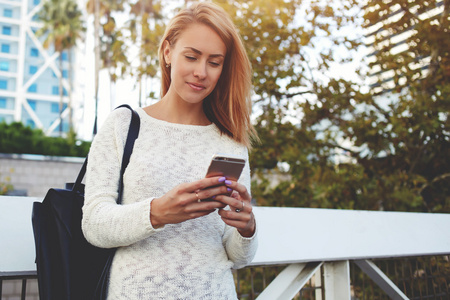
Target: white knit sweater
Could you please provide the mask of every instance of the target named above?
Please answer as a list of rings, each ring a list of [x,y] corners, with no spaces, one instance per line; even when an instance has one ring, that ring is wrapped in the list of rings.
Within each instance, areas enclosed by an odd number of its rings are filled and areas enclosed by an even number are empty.
[[[82,228],[87,240],[94,245],[101,247],[119,247],[113,260],[107,299],[237,299],[231,268],[240,268],[251,262],[256,251],[257,243],[256,234],[251,238],[243,238],[235,228],[227,226],[216,212],[206,216],[178,224],[171,224],[158,229],[153,228],[150,221],[150,204],[153,199],[161,196],[180,183],[193,181],[204,178],[213,153],[227,153],[248,156],[247,149],[221,133],[215,125],[201,126],[175,124],[155,119],[146,114],[141,108],[137,109],[141,122],[140,132],[124,177],[123,205],[116,205],[120,165],[130,120],[132,114],[126,107],[113,111],[95,138],[90,151],[87,171],[85,203],[83,210]],[[250,191],[250,170],[247,162],[240,180]]]

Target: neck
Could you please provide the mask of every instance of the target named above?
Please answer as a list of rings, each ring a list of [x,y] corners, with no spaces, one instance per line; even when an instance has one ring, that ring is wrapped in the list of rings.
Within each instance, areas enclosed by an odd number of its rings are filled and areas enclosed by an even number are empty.
[[[172,123],[182,124],[189,125],[208,125],[211,123],[206,116],[203,110],[202,102],[194,104],[188,103],[184,101],[180,101],[170,100],[170,98],[163,97],[160,101],[143,109],[151,116],[157,119],[163,120]]]

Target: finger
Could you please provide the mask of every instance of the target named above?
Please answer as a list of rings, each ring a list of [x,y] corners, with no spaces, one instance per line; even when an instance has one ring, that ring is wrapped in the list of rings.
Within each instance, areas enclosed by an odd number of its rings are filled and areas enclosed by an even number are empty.
[[[240,230],[242,230],[246,228],[248,224],[242,221],[238,221],[230,219],[222,219],[224,223],[228,225],[236,228]]]
[[[191,198],[193,202],[197,202],[206,201],[216,200],[216,196],[221,195],[227,194],[228,190],[226,186],[222,185],[220,186],[216,186],[204,189],[205,190],[197,190],[192,193],[191,194]]]
[[[250,201],[242,199],[238,194],[237,198],[231,197],[234,196],[219,195],[214,199],[221,202],[229,206],[231,210],[232,211],[238,213],[251,213],[252,211],[252,206]]]
[[[246,212],[245,211],[246,208],[245,201],[241,201],[239,199],[236,205],[234,205],[234,211],[238,213],[242,212]]]
[[[220,209],[219,211],[219,215],[224,218],[228,219],[239,220],[248,221],[251,215],[253,214],[251,205],[245,202],[240,202],[240,204],[236,206],[233,206],[229,205],[229,209]]]
[[[203,210],[213,210],[222,209],[226,207],[226,205],[218,201],[211,200],[209,201],[204,201],[195,206],[195,209],[202,211]]]
[[[227,210],[219,210],[219,214],[224,222],[228,225],[235,227],[239,229],[244,229],[247,227],[251,220],[251,214],[245,214]]]
[[[197,190],[203,190],[212,187],[220,185],[223,185],[224,180],[221,179],[225,178],[220,176],[216,176],[214,177],[206,178],[186,184],[184,190],[191,193],[196,191]]]
[[[218,201],[212,201],[204,201],[198,202],[196,201],[185,207],[184,210],[185,213],[190,215],[195,213],[204,212],[209,212],[207,213],[214,211],[218,209],[223,209],[226,205]]]
[[[240,196],[244,199],[250,200],[251,197],[246,187],[243,185],[235,181],[229,180],[225,180],[224,182],[226,186],[232,189],[233,190],[238,192]]]
[[[253,214],[246,214],[247,216],[242,220],[238,219],[228,218],[225,216],[228,215],[233,216],[233,212],[229,212],[221,211],[219,213],[221,216],[224,223],[230,226],[237,228],[242,236],[249,237],[253,236],[255,231],[256,225]]]
[[[194,200],[198,201],[196,202],[201,202],[201,199],[198,193],[201,191],[197,189],[197,191],[196,189],[193,193],[195,194],[195,199]]]

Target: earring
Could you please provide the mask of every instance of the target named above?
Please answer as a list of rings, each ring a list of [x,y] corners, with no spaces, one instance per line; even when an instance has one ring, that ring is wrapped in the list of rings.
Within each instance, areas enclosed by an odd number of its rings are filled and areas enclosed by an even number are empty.
[[[167,65],[164,67],[168,68],[172,65],[168,64],[165,64]]]

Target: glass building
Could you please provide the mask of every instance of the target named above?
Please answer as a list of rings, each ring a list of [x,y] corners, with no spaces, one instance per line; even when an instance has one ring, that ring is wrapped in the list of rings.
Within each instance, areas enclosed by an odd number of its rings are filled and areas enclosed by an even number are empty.
[[[69,56],[68,52],[56,53],[51,45],[47,50],[42,45],[46,37],[39,37],[35,34],[40,25],[36,14],[42,5],[40,0],[9,0],[0,2],[0,122],[5,121],[9,123],[17,120],[33,128],[39,128],[49,135],[58,135],[60,130],[59,111],[60,94],[59,79],[63,78],[63,122],[62,131],[66,133],[69,129],[68,91],[72,89],[72,115],[77,116],[76,111],[82,107],[84,99],[83,88],[77,81],[80,75],[81,68],[70,68]],[[72,66],[79,66],[80,52],[76,48],[72,53]],[[75,116],[72,123],[80,124]],[[58,67],[62,59],[62,70]]]

